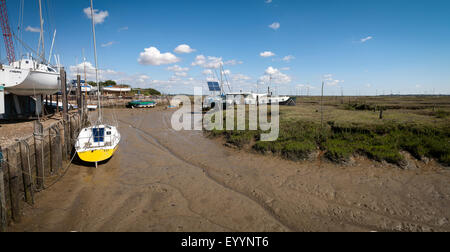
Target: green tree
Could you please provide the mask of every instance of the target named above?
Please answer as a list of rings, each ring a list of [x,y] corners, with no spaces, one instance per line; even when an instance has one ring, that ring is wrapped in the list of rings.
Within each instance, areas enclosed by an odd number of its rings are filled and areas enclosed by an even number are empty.
[[[115,86],[118,84],[114,81],[112,80],[108,80],[104,82],[101,82],[101,86]]]

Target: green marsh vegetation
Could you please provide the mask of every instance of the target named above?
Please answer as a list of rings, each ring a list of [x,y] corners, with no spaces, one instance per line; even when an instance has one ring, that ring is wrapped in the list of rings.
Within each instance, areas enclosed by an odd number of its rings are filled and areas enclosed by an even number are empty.
[[[280,107],[280,132],[278,140],[273,142],[262,142],[259,138],[262,131],[236,131],[217,130],[207,133],[213,137],[222,136],[227,143],[242,149],[247,149],[261,153],[272,153],[291,160],[306,160],[312,153],[322,152],[324,157],[333,162],[339,163],[347,162],[355,155],[362,155],[373,160],[400,165],[405,161],[401,151],[409,152],[417,160],[433,159],[446,166],[450,166],[450,97],[369,97],[363,98],[341,97],[327,97],[324,102],[324,126],[321,126],[320,97],[299,97],[297,107]],[[380,119],[380,110],[383,110],[383,119]]]

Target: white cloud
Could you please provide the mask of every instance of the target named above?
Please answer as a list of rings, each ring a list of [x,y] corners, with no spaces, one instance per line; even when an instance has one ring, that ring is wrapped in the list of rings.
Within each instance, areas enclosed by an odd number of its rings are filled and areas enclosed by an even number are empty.
[[[40,28],[37,28],[29,26],[24,29],[29,32],[38,33],[40,33]]]
[[[170,66],[166,69],[169,71],[176,72],[185,72],[189,71],[189,68],[186,67],[186,68],[181,67],[177,65],[173,65],[175,66]]]
[[[116,81],[119,84],[127,84],[133,87],[138,88],[147,88],[152,87],[152,81],[149,75],[143,74],[134,74],[130,75],[126,73],[108,69],[104,70],[99,70],[99,81],[112,80]],[[84,79],[84,70],[86,65],[86,75],[88,81],[95,81],[95,68],[92,63],[88,62],[84,62],[79,64],[75,66],[70,66],[68,76],[75,80],[77,74],[81,75],[82,79]]]
[[[101,44],[101,47],[109,47],[116,43],[117,42],[112,41],[107,43]]]
[[[188,75],[188,73],[186,72],[175,72],[175,76],[180,77],[187,77]]]
[[[264,2],[268,4],[272,3],[272,0],[267,0]]]
[[[222,64],[223,66],[223,62],[221,57],[217,57],[211,56],[206,57],[203,55],[198,55],[195,59],[195,60],[192,64],[192,66],[200,66],[204,68],[218,69]]]
[[[271,66],[267,68],[264,75],[260,77],[260,81],[267,83],[271,82],[277,84],[287,84],[291,82],[292,80],[293,79],[289,76],[283,73],[279,70]]]
[[[371,36],[369,36],[360,40],[362,44],[363,43],[364,43],[368,41],[373,39],[373,37]]]
[[[276,54],[270,51],[266,51],[259,54],[261,55],[259,56],[267,58],[268,57],[272,57],[276,55]]]
[[[208,56],[208,60],[204,66],[206,68],[219,68],[222,64],[223,66],[223,62],[221,57],[218,57]]]
[[[269,28],[273,29],[274,30],[278,30],[280,27],[281,26],[279,22],[276,22],[272,23],[270,26],[269,24]]]
[[[83,62],[75,66],[70,66],[69,69],[72,77],[76,77],[77,73],[83,76],[84,78],[84,72],[86,69],[86,75],[88,80],[95,80],[95,69],[94,65],[90,62]],[[104,80],[109,79],[114,79],[115,76],[119,74],[119,73],[113,70],[106,69],[108,70],[99,69],[98,74],[99,74],[99,78]]]
[[[231,60],[224,62],[224,65],[231,65],[231,66],[243,64],[243,61],[239,61],[232,59],[234,60]]]
[[[290,69],[290,67],[284,67],[279,70],[285,71],[289,71]]]
[[[245,81],[251,80],[251,77],[248,76],[243,74],[233,74],[231,78],[234,82]]]
[[[109,16],[109,12],[107,11],[100,11],[96,9],[93,10],[94,22],[95,24],[99,24],[103,23],[108,16]],[[83,10],[86,16],[90,19],[92,19],[92,14],[91,9],[92,8],[88,7]]]
[[[295,57],[291,55],[287,55],[289,56],[285,56],[282,60],[286,62],[290,62],[290,61],[295,59]]]
[[[130,30],[129,29],[129,27],[127,26],[123,27],[122,27],[118,29],[119,32],[124,31]]]
[[[196,51],[196,50],[191,48],[190,46],[186,44],[182,44],[175,48],[174,52],[180,54],[188,54]]]
[[[177,65],[175,65],[167,68],[168,71],[170,71],[174,72],[174,76],[177,77],[187,77],[188,75],[189,68],[184,68]]]
[[[213,71],[210,69],[206,69],[201,73],[204,75],[210,76],[213,75]]]
[[[333,75],[331,74],[327,74],[323,76],[323,81],[324,81],[326,85],[331,86],[336,86],[340,84],[344,83],[344,80],[338,80],[334,79]]]
[[[203,55],[200,55],[196,56],[195,60],[192,64],[192,66],[201,66],[205,64],[206,62],[206,57]]]
[[[143,65],[150,65],[157,66],[176,63],[180,61],[180,59],[171,53],[164,53],[162,54],[158,49],[154,47],[149,47],[151,48],[146,48],[145,51],[140,53],[140,57],[138,58],[138,62]]]

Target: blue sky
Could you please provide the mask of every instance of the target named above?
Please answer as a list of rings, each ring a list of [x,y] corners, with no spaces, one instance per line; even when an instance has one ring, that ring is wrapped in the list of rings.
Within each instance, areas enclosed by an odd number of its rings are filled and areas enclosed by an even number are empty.
[[[139,87],[153,87],[170,93],[192,93],[194,86],[205,86],[205,81],[211,77],[210,72],[222,62],[229,76],[234,91],[265,90],[271,75],[274,88],[283,94],[311,93],[319,94],[321,81],[327,82],[326,95],[341,94],[342,89],[346,95],[368,95],[398,93],[450,93],[450,1],[440,0],[277,0],[270,2],[263,0],[155,0],[151,1],[137,0],[95,0],[97,39],[100,66],[103,79],[112,79]],[[57,29],[55,50],[72,76],[77,73],[77,63],[81,64],[83,47],[88,63],[93,63],[93,48],[90,18],[83,10],[91,5],[89,0],[44,0],[44,9],[46,54],[50,51],[52,32]],[[39,33],[31,32],[39,26],[38,0],[25,0],[23,31],[23,40],[33,48],[37,48]],[[8,0],[7,5],[13,29],[17,34],[20,0]],[[1,57],[6,59],[3,43]],[[16,52],[21,48],[16,42]]]

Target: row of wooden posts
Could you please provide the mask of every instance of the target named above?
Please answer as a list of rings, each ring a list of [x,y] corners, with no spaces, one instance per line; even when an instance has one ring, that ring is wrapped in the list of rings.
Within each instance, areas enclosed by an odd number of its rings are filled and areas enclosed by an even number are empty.
[[[12,222],[21,222],[22,210],[24,204],[34,204],[34,194],[50,187],[57,182],[66,172],[67,167],[73,159],[74,155],[73,149],[78,133],[85,124],[87,116],[84,112],[84,108],[81,90],[80,76],[78,76],[78,82],[76,94],[78,109],[78,113],[69,113],[66,74],[63,67],[60,72],[62,97],[62,120],[45,128],[41,122],[37,121],[34,122],[34,134],[20,139],[16,139],[15,143],[8,146],[0,147],[0,232],[5,231],[8,225]]]

